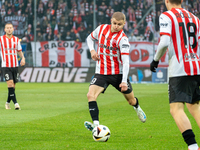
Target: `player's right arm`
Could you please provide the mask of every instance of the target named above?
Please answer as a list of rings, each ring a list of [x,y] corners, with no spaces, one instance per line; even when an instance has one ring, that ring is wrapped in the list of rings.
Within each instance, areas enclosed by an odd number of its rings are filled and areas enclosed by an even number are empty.
[[[98,40],[98,36],[100,28],[100,26],[98,26],[87,38],[87,40],[86,38],[87,44],[88,46],[91,54],[91,58],[95,61],[96,61],[100,60],[99,56],[95,50],[94,45],[96,40]]]

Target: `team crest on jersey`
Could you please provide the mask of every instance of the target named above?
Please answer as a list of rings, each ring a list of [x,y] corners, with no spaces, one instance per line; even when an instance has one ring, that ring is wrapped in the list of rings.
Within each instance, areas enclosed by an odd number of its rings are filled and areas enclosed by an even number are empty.
[[[117,44],[117,40],[113,39],[112,43],[113,47],[118,47],[116,46]]]

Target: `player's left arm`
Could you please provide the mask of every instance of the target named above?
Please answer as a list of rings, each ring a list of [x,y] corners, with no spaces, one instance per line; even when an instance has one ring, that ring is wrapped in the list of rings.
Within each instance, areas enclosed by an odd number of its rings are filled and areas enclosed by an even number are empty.
[[[121,56],[123,67],[123,71],[121,84],[118,86],[122,88],[121,89],[122,92],[127,90],[128,88],[127,81],[129,70],[129,53],[130,45],[128,41],[128,38],[127,37],[123,37],[120,42],[121,44],[119,45],[121,50]]]
[[[21,59],[20,65],[23,66],[25,65],[25,59],[24,55],[22,51],[22,47],[21,46],[20,41],[18,41],[18,45],[17,50],[18,55],[22,58]]]

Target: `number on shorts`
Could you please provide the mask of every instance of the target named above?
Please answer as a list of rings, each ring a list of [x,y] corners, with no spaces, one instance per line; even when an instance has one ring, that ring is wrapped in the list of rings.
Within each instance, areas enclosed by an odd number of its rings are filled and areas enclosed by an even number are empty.
[[[94,84],[96,82],[97,78],[93,78],[91,82],[91,84]]]
[[[9,80],[9,74],[5,74],[5,79],[8,80]]]

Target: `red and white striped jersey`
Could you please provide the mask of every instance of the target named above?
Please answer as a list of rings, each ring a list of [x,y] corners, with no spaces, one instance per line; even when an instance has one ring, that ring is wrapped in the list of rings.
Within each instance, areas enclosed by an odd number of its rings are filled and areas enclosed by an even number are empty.
[[[99,26],[91,33],[91,37],[94,39],[98,40],[98,45],[97,52],[100,58],[100,61],[97,61],[96,64],[96,69],[95,73],[99,74],[108,75],[122,74],[122,64],[121,55],[129,55],[129,49],[130,45],[127,37],[123,31],[124,30],[122,30],[118,32],[111,32],[111,25],[105,24],[103,24]]]
[[[198,40],[200,39],[200,22],[198,18],[187,10],[180,8],[174,8],[169,11],[167,11],[161,14],[159,19],[160,29],[160,35],[168,35],[171,37],[171,41],[169,47],[168,45],[169,55],[169,67],[168,69],[169,77],[182,76],[200,75],[200,53]]]
[[[5,67],[18,67],[18,64],[17,51],[21,51],[22,49],[20,42],[18,37],[13,36],[10,38],[9,38],[5,35],[1,36],[0,37],[0,41],[1,55],[2,65],[0,66]]]

